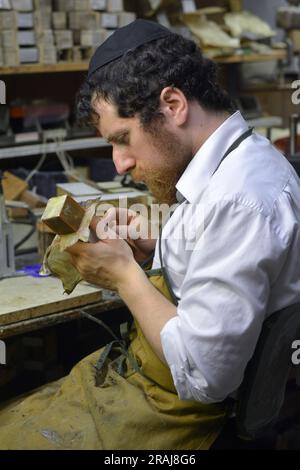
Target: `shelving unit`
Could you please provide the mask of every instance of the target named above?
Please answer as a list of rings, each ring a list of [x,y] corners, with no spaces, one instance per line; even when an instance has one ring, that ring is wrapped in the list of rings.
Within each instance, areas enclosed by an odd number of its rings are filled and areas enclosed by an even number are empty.
[[[106,147],[110,146],[105,139],[98,137],[93,137],[91,138],[86,138],[70,140],[67,140],[60,143],[53,142],[49,143],[40,143],[6,147],[7,148],[0,149],[0,160],[1,160],[19,157],[25,157],[39,155],[44,153],[55,153],[61,151],[70,151],[75,150],[95,148],[102,147]]]
[[[0,67],[0,77],[6,75],[34,74],[47,73],[72,72],[88,71],[88,63],[86,62],[75,63],[65,62],[61,62],[53,65],[33,64],[14,67]],[[282,60],[286,58],[286,49],[274,49],[273,51],[267,54],[240,54],[225,56],[219,56],[212,59],[216,62],[222,64],[229,64],[249,62],[260,62],[274,60]]]

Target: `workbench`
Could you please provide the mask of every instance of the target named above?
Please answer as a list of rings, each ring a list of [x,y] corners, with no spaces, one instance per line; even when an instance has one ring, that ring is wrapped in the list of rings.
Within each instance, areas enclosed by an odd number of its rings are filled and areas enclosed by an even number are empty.
[[[76,319],[82,317],[81,309],[83,308],[89,313],[95,315],[124,306],[122,300],[115,294],[83,282],[76,287],[72,294],[68,295],[63,293],[63,288],[60,280],[51,276],[49,277],[37,277],[25,276],[4,279],[0,280],[0,339],[6,338]]]

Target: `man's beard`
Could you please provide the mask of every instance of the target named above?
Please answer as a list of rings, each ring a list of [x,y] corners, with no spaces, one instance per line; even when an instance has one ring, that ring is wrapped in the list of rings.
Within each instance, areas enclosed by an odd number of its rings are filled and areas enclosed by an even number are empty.
[[[162,127],[154,133],[151,129],[151,137],[153,146],[155,151],[161,158],[159,167],[150,165],[144,170],[133,169],[131,173],[132,177],[135,181],[143,181],[146,185],[158,203],[165,203],[169,205],[176,203],[176,184],[180,178],[192,158],[192,154],[179,139],[179,138],[169,131]]]

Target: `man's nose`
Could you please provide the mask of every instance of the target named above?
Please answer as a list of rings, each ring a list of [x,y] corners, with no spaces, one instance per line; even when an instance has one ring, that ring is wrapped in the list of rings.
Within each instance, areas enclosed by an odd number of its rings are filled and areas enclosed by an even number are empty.
[[[123,175],[126,173],[135,166],[135,162],[133,158],[125,155],[116,150],[113,150],[113,159],[117,172],[119,175]]]

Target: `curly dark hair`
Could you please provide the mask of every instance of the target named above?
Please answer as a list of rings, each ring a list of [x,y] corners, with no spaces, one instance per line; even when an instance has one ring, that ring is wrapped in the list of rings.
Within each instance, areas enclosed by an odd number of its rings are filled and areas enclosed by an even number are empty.
[[[180,89],[185,95],[188,100],[196,100],[205,108],[211,110],[225,110],[230,112],[234,111],[234,106],[228,94],[222,89],[217,80],[217,65],[210,60],[204,58],[198,46],[192,41],[177,34],[173,33],[164,38],[158,39],[142,45],[132,50],[128,50],[122,57],[97,70],[91,77],[87,78],[80,90],[77,99],[77,115],[79,120],[94,124],[98,117],[93,109],[92,101],[95,94],[116,106],[120,117],[131,117],[138,115],[143,125],[147,125],[160,116],[159,106],[160,102],[160,94],[163,88],[170,86]]]

